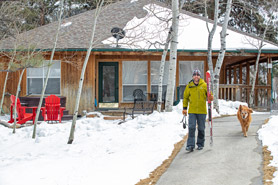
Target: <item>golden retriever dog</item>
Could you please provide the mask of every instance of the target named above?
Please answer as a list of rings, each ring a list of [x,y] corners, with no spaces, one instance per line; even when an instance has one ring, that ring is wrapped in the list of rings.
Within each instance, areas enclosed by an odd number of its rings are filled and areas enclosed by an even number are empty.
[[[248,129],[250,125],[252,120],[251,113],[253,113],[253,110],[244,105],[240,105],[237,113],[237,117],[241,125],[242,129],[242,131],[245,137],[247,137],[247,135]]]

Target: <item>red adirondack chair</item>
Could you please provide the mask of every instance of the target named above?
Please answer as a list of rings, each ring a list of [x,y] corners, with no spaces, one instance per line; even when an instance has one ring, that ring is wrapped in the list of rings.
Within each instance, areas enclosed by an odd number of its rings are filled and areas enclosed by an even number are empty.
[[[51,95],[45,98],[45,107],[42,107],[42,116],[44,117],[44,121],[59,121],[61,124],[61,120],[63,116],[63,112],[65,109],[65,107],[60,107],[60,98],[58,96],[54,95]]]
[[[15,123],[19,124],[23,124],[30,120],[33,120],[33,125],[36,115],[36,111],[37,107],[29,107],[21,106],[21,104],[19,98],[17,100],[16,113],[17,111],[17,119],[16,117],[17,122]],[[13,115],[13,111],[15,103],[15,99],[17,98],[13,95],[11,95],[10,99],[12,103],[11,102],[10,110],[11,114],[10,115],[10,121],[9,119],[8,123],[13,123],[14,121]],[[27,108],[32,109],[32,113],[26,113],[26,110]]]

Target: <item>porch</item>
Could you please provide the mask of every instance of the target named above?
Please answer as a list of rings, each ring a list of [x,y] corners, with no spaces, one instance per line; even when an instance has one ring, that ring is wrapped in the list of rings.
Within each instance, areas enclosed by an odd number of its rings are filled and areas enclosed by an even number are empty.
[[[229,100],[234,101],[249,102],[249,97],[251,90],[252,86],[251,85],[239,84],[219,84],[219,99]],[[255,104],[254,108],[259,109],[263,109],[270,110],[271,90],[271,85],[256,85],[255,88],[254,92],[255,94],[254,98]]]
[[[255,75],[256,67],[256,56],[249,56],[234,58],[229,56],[226,57],[222,67],[222,78],[220,78],[219,91],[219,99],[245,102],[249,104],[249,97],[251,92],[253,80],[251,76]],[[269,111],[271,108],[271,104],[273,81],[272,83],[273,75],[273,68],[276,68],[274,64],[278,58],[277,58],[276,54],[272,55],[268,54],[261,54],[258,66],[258,70],[255,81],[254,96],[254,105],[252,108],[265,110]]]

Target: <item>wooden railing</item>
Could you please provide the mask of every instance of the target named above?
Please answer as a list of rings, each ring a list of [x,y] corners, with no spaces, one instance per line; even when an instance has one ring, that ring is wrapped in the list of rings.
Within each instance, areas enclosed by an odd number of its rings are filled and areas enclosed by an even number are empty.
[[[236,101],[249,102],[249,95],[251,91],[252,86],[251,85],[237,84],[220,84],[219,87],[219,98],[222,99]],[[256,107],[270,108],[271,90],[271,86],[269,85],[256,85],[255,88],[255,96],[254,98]]]

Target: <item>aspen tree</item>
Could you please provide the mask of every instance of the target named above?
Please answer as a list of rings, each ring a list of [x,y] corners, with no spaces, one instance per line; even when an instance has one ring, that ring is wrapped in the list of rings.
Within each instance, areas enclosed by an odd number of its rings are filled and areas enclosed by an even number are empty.
[[[21,80],[22,82],[22,77],[24,73],[27,68],[36,67],[41,67],[44,60],[42,55],[40,51],[36,51],[35,47],[33,46],[31,46],[26,49],[22,49],[24,48],[22,47],[16,51],[17,53],[15,58],[16,62],[13,62],[11,67],[12,69],[21,70],[20,75],[19,81],[18,82],[16,94],[15,103],[13,111],[14,122],[13,129],[13,133],[15,133],[16,125],[16,114],[17,114],[16,110],[17,104],[17,100],[19,95]]]
[[[84,77],[86,68],[89,58],[93,45],[94,38],[97,21],[98,18],[101,11],[102,5],[103,7],[104,0],[101,0],[101,1],[98,5],[95,11],[94,24],[93,23],[91,38],[89,46],[87,50],[86,56],[84,61],[80,78],[79,83],[78,91],[77,93],[75,107],[74,112],[73,119],[71,127],[70,134],[68,142],[68,144],[72,144],[72,143],[74,139],[74,135],[77,118],[77,117],[79,106],[80,99],[83,85]]]
[[[53,63],[54,54],[55,52],[58,39],[61,26],[62,15],[63,13],[63,8],[64,0],[61,0],[60,3],[59,8],[60,6],[60,11],[58,21],[58,25],[56,34],[54,44],[51,55],[50,60],[48,64],[48,68],[45,81],[44,80],[44,85],[42,90],[40,99],[36,114],[34,125],[32,138],[35,139],[36,135],[36,129],[38,120],[40,113],[40,111],[42,104],[44,96],[48,81],[51,68],[51,66]]]
[[[172,33],[170,51],[170,59],[169,72],[169,76],[167,85],[166,102],[165,110],[166,112],[170,112],[172,111],[174,92],[175,88],[176,72],[177,53],[178,37],[179,17],[179,4],[178,0],[172,0],[172,29],[173,29]]]
[[[160,70],[159,76],[158,93],[157,111],[160,112],[161,112],[162,98],[163,83],[164,71],[165,63],[168,50],[170,41],[171,41],[172,30],[172,26],[171,26],[168,33],[166,41],[161,59]],[[181,10],[185,2],[185,0],[182,0],[180,7]]]
[[[220,38],[221,44],[220,50],[218,54],[217,60],[215,68],[213,68],[212,57],[211,52],[212,54],[212,44],[214,32],[213,31],[214,27],[212,30],[209,34],[208,43],[208,57],[210,57],[208,60],[209,69],[212,77],[213,93],[215,98],[214,99],[214,107],[218,113],[219,111],[219,105],[218,101],[219,91],[219,80],[221,67],[223,63],[225,55],[226,49],[226,40],[228,23],[230,16],[231,8],[232,4],[232,0],[228,0],[227,2],[225,15],[224,20],[220,34]],[[215,11],[216,15],[214,15],[215,18],[218,17],[219,1],[220,0],[215,0]],[[214,20],[214,26],[217,25],[217,20]]]

